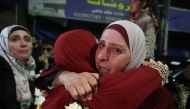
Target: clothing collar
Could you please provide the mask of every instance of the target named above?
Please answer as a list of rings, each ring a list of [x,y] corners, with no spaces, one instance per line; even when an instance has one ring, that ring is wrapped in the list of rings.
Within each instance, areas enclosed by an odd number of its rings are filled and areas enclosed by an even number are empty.
[[[145,14],[149,13],[149,8],[145,8],[147,9],[141,9],[137,18],[135,19],[138,19],[145,15]]]

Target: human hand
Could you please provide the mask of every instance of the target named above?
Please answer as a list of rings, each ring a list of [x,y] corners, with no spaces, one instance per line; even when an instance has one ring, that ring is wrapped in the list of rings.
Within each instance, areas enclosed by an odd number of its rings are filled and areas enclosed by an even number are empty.
[[[45,98],[49,96],[48,92],[46,90],[42,90],[41,92],[41,96],[45,97]]]
[[[42,55],[38,57],[39,61],[39,62],[43,62],[44,63],[44,67],[50,64],[49,63],[49,62],[47,57],[43,54]]]
[[[97,79],[99,78],[99,74],[95,73],[84,72],[80,73],[68,72],[70,73],[61,73],[59,76],[59,80],[63,85],[64,83],[65,89],[69,91],[71,95],[75,100],[79,100],[80,99],[84,101],[89,100],[93,99],[92,98],[92,93],[96,93],[98,86],[98,84]]]

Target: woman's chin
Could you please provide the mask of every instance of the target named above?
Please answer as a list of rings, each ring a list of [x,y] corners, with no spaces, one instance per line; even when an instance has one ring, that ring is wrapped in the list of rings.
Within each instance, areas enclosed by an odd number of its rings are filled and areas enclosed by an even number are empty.
[[[19,59],[17,60],[23,61],[27,61],[29,57],[30,56],[22,56],[16,59]]]

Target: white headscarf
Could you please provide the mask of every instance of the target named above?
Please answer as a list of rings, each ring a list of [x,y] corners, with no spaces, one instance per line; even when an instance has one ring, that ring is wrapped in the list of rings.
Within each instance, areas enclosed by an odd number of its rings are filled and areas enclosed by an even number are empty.
[[[29,106],[33,100],[31,94],[29,86],[29,82],[28,79],[31,80],[33,80],[35,75],[35,73],[34,71],[36,67],[34,59],[30,56],[27,62],[23,62],[14,58],[11,54],[8,43],[8,38],[12,29],[14,29],[16,27],[22,28],[22,30],[25,30],[31,36],[29,32],[25,27],[18,25],[14,25],[5,28],[1,31],[0,38],[0,55],[8,62],[11,67],[14,74],[14,76],[16,84],[16,92],[17,100],[21,103],[21,107]],[[3,73],[2,71],[1,73]]]
[[[141,64],[143,60],[144,60],[146,55],[145,40],[145,36],[143,32],[139,26],[132,22],[125,20],[118,20],[120,21],[116,21],[107,26],[106,28],[110,28],[108,27],[115,24],[120,25],[126,30],[126,31],[128,35],[129,44],[129,48],[131,55],[130,61],[124,72],[126,72],[131,69],[138,68]],[[128,36],[124,36],[122,37],[126,37]],[[120,32],[119,30],[118,32]]]

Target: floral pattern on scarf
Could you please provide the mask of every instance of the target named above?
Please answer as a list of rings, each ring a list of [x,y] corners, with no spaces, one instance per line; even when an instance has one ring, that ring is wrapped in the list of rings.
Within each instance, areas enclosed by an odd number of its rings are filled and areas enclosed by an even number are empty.
[[[34,71],[36,67],[34,59],[30,56],[27,62],[23,62],[19,60],[17,60],[11,55],[8,44],[8,37],[10,33],[11,30],[15,27],[19,27],[24,28],[29,34],[29,32],[25,27],[18,25],[15,25],[4,28],[1,32],[0,37],[0,55],[8,62],[11,67],[13,72],[16,85],[16,92],[17,100],[21,103],[21,107],[29,107],[31,103],[33,100],[30,90],[29,85],[29,80],[33,81],[32,80],[34,79],[35,73]],[[31,36],[30,33],[29,35]]]

